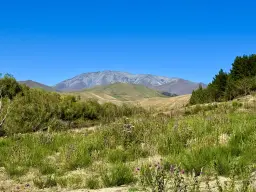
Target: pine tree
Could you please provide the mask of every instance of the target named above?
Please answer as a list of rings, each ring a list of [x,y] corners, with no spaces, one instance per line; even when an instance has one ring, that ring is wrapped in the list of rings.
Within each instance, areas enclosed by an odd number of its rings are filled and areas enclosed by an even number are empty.
[[[247,77],[251,77],[256,75],[256,55],[254,54],[253,54],[249,56],[244,55],[243,57],[236,57],[236,58],[233,64],[232,63],[232,68],[230,74],[233,80],[239,80]]]
[[[217,75],[216,74],[212,82],[209,87],[210,96],[211,94],[212,96],[212,97],[215,101],[219,101],[223,98],[226,87],[228,76],[229,75],[222,70],[224,69],[221,69]]]

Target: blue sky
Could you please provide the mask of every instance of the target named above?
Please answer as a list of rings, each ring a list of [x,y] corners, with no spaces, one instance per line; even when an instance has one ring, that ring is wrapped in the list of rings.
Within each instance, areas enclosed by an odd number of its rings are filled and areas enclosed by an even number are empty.
[[[211,81],[213,76],[222,68],[228,72],[235,57],[239,55],[256,53],[256,2],[247,0],[242,1],[198,0],[163,1],[139,0],[95,0],[91,1],[83,0],[62,1],[54,0],[22,0],[8,0],[0,2],[0,72],[13,74],[19,80],[31,79],[49,85],[53,85],[63,80],[85,72],[108,70],[116,70],[134,73],[143,73],[183,78],[194,81],[207,83]]]

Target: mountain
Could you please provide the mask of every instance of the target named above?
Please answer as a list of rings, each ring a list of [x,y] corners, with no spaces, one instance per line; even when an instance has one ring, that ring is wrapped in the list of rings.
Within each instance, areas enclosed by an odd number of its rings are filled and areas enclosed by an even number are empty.
[[[182,79],[178,79],[177,81],[169,83],[155,87],[155,89],[162,92],[173,93],[177,94],[178,95],[183,95],[193,93],[191,92],[199,87],[199,83],[195,83],[187,80]],[[201,84],[204,89],[206,86],[205,84]]]
[[[166,97],[166,96],[155,90],[149,88],[142,85],[131,84],[121,83],[114,83],[114,84],[102,86],[97,86],[93,88],[84,90],[79,92],[76,92],[80,95],[86,94],[90,94],[100,99],[100,98],[111,99],[116,99],[122,101],[130,101],[137,100],[145,98],[160,97]]]
[[[30,80],[25,80],[27,81],[19,81],[19,83],[24,84],[31,88],[39,88],[49,91],[56,91],[54,88],[40,83]]]
[[[55,89],[62,91],[78,91],[84,89],[90,88],[101,85],[107,85],[117,83],[135,84],[139,85],[143,85],[152,89],[153,89],[165,92],[170,92],[174,94],[189,94],[195,89],[199,87],[199,83],[195,83],[178,78],[170,78],[161,76],[157,76],[148,74],[133,74],[124,72],[114,71],[102,71],[100,72],[84,73],[67,80],[61,82],[55,86]]]

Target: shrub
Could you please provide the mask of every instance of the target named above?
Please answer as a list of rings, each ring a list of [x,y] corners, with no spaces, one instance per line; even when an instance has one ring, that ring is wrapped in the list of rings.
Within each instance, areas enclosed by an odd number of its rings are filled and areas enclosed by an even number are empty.
[[[7,134],[22,133],[35,131],[46,128],[51,125],[54,121],[54,117],[57,117],[57,112],[58,102],[59,98],[57,94],[45,92],[45,91],[35,89],[31,89],[22,96],[16,96],[13,100],[13,104],[12,109],[7,117],[6,121],[4,125],[4,129]]]
[[[234,108],[238,108],[243,106],[243,104],[236,101],[234,101],[233,100],[232,105]]]
[[[44,175],[53,174],[57,172],[57,170],[56,165],[51,164],[46,162],[41,163],[39,166],[38,164],[40,172]]]
[[[119,186],[126,184],[129,184],[135,181],[134,175],[133,174],[130,168],[126,165],[122,163],[119,163],[110,168],[110,170],[104,170],[104,172],[102,174],[102,178],[103,182],[106,187]]]
[[[8,97],[9,99],[13,99],[16,95],[22,92],[22,86],[17,82],[14,77],[8,74],[7,74],[3,77],[5,78],[0,79],[0,92],[2,97]]]
[[[115,150],[110,150],[108,153],[107,158],[109,162],[114,163],[118,163],[125,162],[127,158],[126,152],[122,149],[113,149]]]
[[[62,160],[64,164],[64,168],[68,170],[74,170],[78,168],[80,168],[87,167],[91,162],[91,157],[88,150],[86,145],[84,144],[86,143],[83,143],[79,144],[75,144],[77,145],[72,144],[65,146],[62,150]]]
[[[92,177],[87,178],[86,183],[86,187],[90,189],[98,189],[99,187],[99,180],[97,178],[92,176]]]

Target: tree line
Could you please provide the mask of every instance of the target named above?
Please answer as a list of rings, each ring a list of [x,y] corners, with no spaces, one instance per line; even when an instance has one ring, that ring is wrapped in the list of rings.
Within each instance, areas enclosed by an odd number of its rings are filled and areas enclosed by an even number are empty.
[[[137,114],[146,112],[142,107],[124,104],[120,106],[110,103],[99,104],[97,100],[89,99],[86,101],[82,101],[79,96],[65,95],[60,93],[47,91],[36,88],[30,88],[24,84],[20,84],[12,75],[7,74],[0,78],[0,136],[18,133],[34,132],[42,130],[62,130],[74,128],[90,126],[101,123],[108,123],[118,118],[125,116],[131,116]]]
[[[192,95],[190,99],[190,104],[198,104],[214,102],[218,102],[231,100],[239,96],[247,95],[251,93],[252,91],[256,91],[256,54],[237,56],[232,64],[232,67],[229,73],[225,72],[221,69],[218,74],[216,74],[211,83],[205,89],[200,85],[198,89],[192,92]]]

